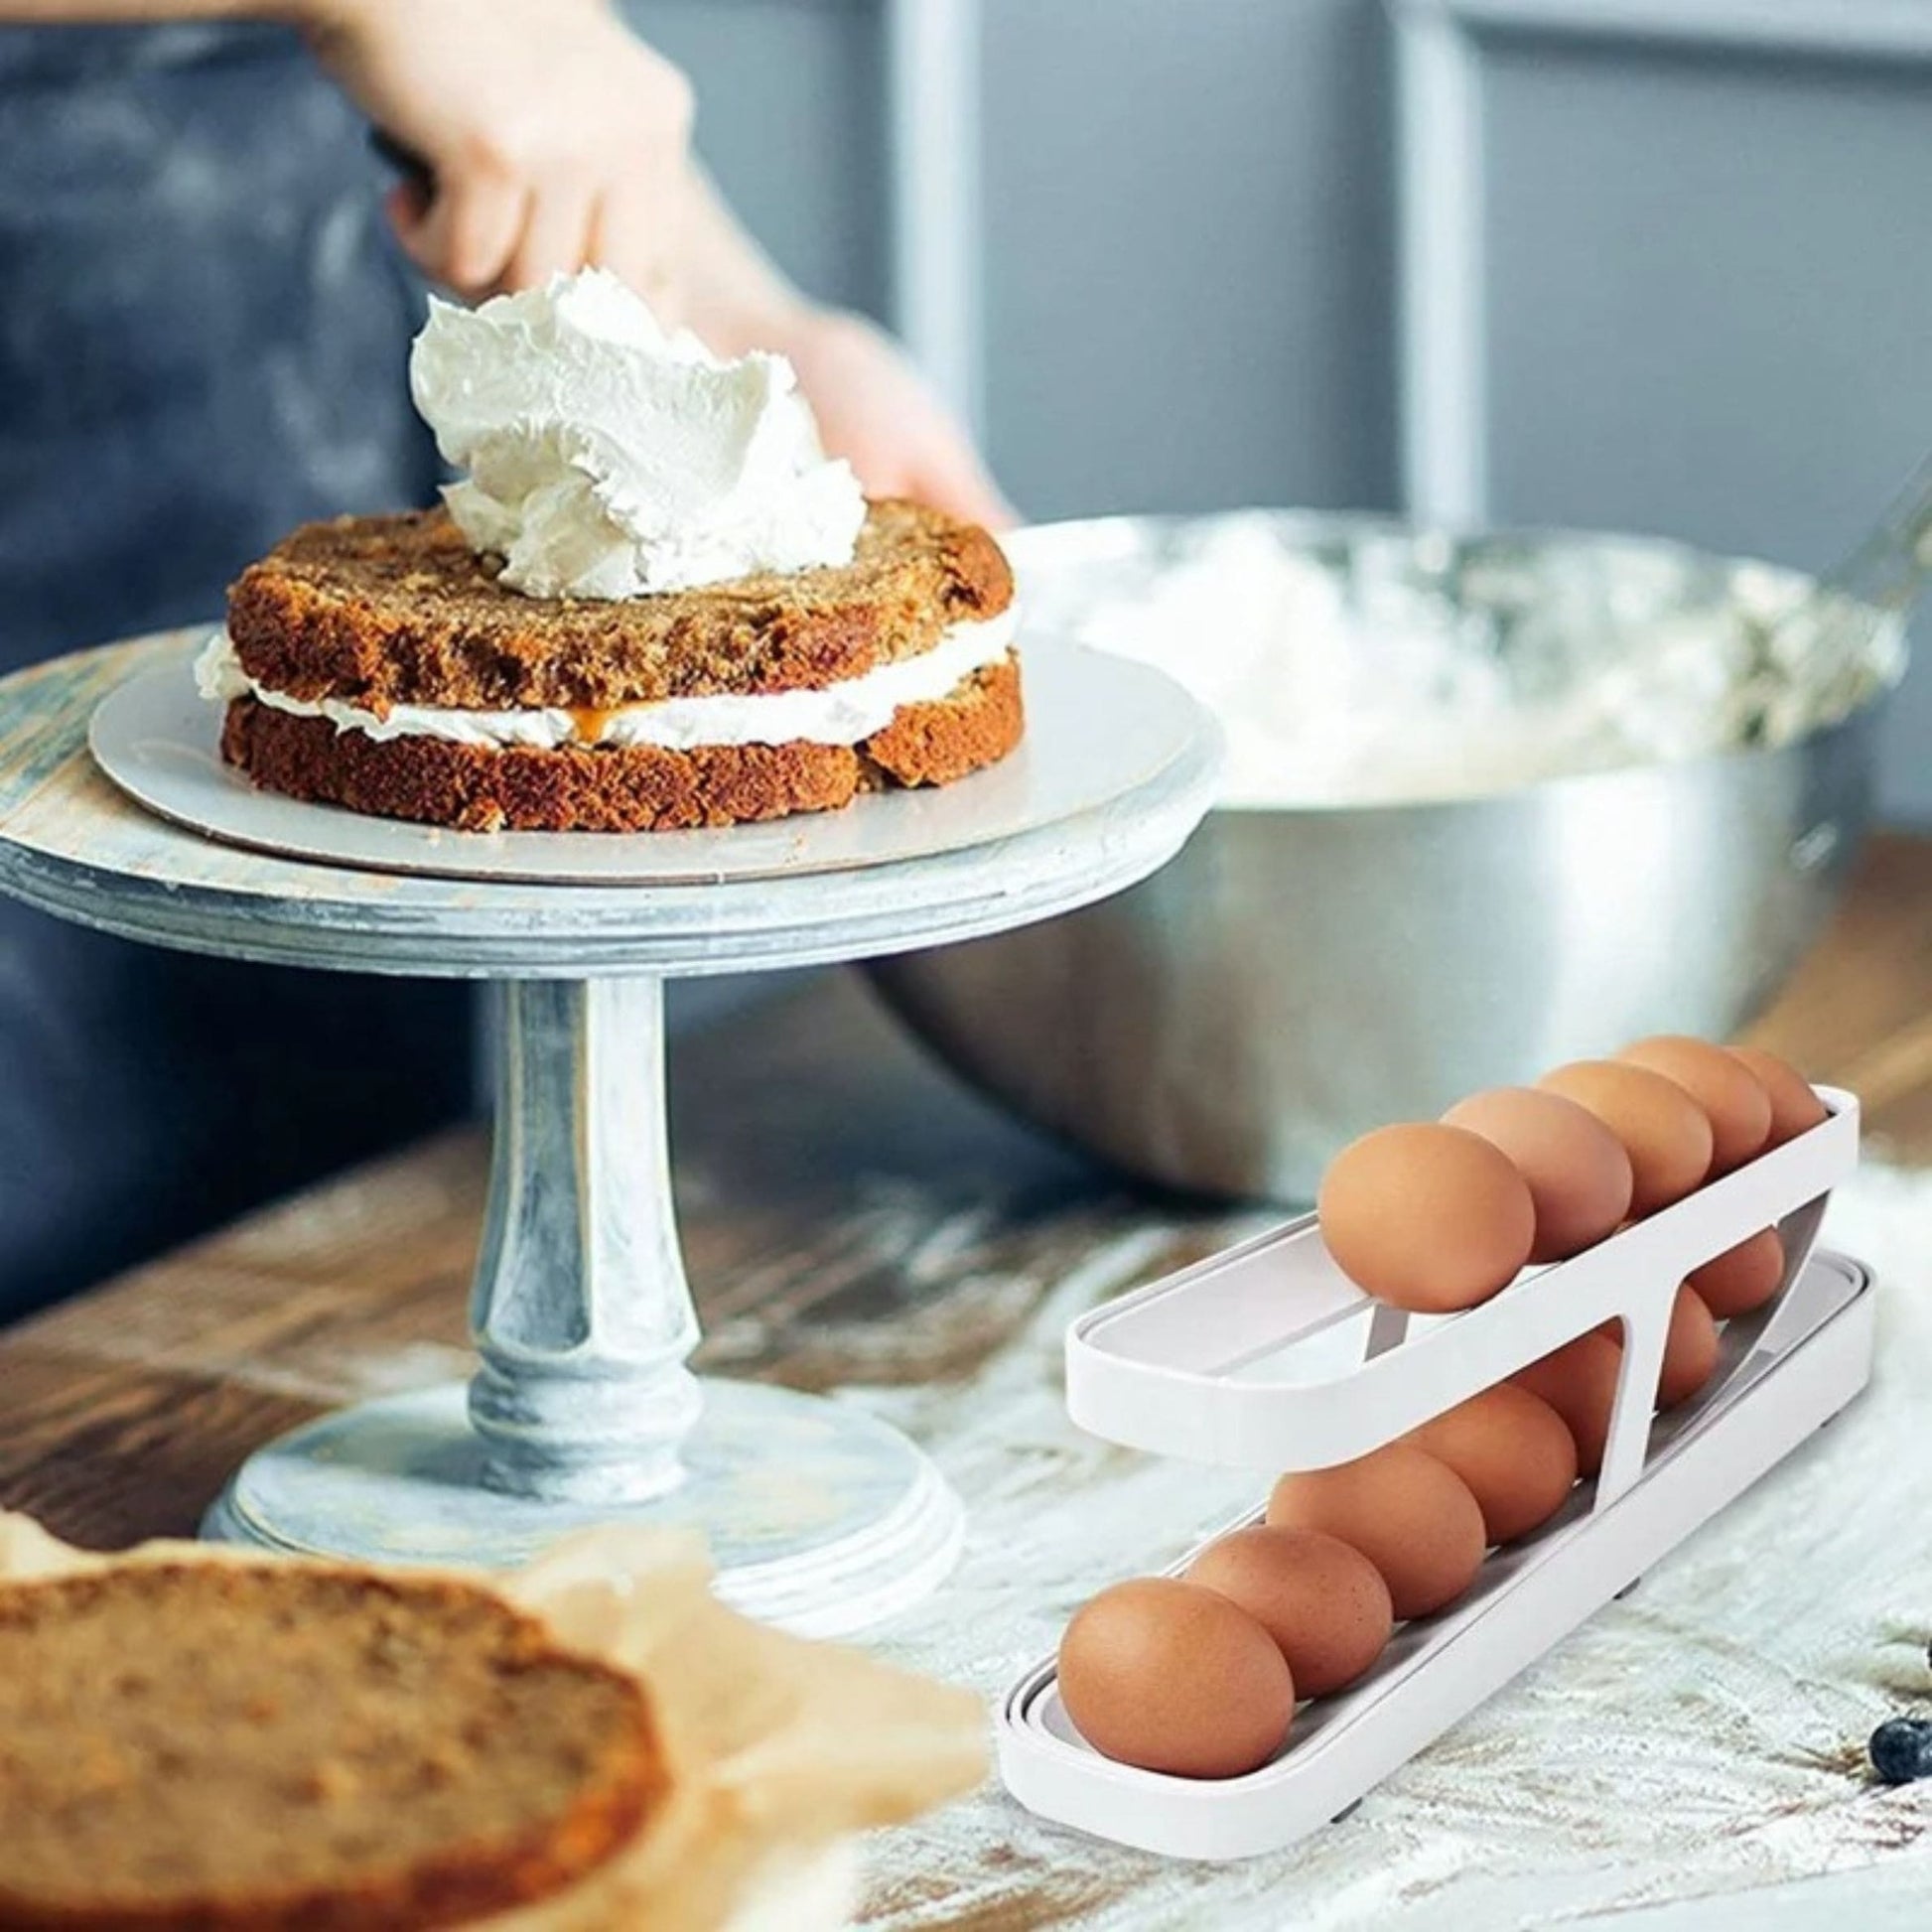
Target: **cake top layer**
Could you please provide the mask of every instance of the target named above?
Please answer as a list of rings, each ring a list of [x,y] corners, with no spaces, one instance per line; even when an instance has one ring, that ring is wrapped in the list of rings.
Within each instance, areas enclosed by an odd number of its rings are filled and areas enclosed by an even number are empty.
[[[228,626],[241,666],[261,686],[312,702],[332,697],[379,712],[395,704],[500,711],[553,707],[594,710],[715,693],[764,693],[825,686],[928,650],[951,625],[998,617],[1013,600],[1012,575],[1000,548],[985,530],[908,501],[871,503],[852,564],[785,575],[761,575],[702,589],[614,602],[532,599],[499,585],[495,560],[474,554],[445,511],[343,519],[303,526],[242,575],[229,592]]]
[[[456,1925],[562,1889],[623,1849],[668,1783],[642,1689],[625,1674],[558,1647],[543,1626],[485,1591],[456,1582],[306,1568],[154,1563],[0,1587],[0,1925],[356,1929]]]

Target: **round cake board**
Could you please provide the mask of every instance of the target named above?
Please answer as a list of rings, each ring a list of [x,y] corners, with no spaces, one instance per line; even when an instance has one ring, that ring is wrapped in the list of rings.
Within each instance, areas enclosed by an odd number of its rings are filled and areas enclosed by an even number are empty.
[[[1029,730],[1018,749],[998,764],[944,787],[863,794],[844,810],[714,829],[637,833],[473,832],[378,818],[258,789],[219,757],[222,706],[203,699],[194,684],[192,651],[138,672],[102,700],[89,725],[89,748],[101,768],[127,795],[164,818],[235,847],[373,873],[483,881],[624,886],[704,885],[862,870],[989,845],[1081,816],[1139,788],[1187,752],[1194,733],[1184,708],[1149,700],[1165,681],[1154,671],[1048,640],[1028,640],[1023,651]]]

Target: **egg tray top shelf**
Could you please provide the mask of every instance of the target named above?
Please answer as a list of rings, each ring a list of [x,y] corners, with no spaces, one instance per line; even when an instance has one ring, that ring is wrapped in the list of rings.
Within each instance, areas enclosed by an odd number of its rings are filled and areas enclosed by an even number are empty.
[[[1204,1463],[1269,1471],[1323,1467],[1365,1454],[1609,1319],[1624,1323],[1625,1369],[1600,1490],[1611,1495],[1628,1486],[1641,1467],[1673,1301],[1690,1272],[1767,1227],[1780,1226],[1786,1252],[1785,1290],[1799,1277],[1815,1244],[1828,1194],[1857,1165],[1860,1123],[1855,1096],[1821,1087],[1827,1120],[1572,1259],[1529,1271],[1481,1306],[1450,1315],[1413,1315],[1368,1298],[1334,1264],[1314,1216],[1304,1217],[1121,1298],[1074,1320],[1066,1341],[1066,1400],[1070,1419],[1102,1440]],[[1770,1305],[1765,1339],[1771,1346],[1790,1298],[1782,1292]]]

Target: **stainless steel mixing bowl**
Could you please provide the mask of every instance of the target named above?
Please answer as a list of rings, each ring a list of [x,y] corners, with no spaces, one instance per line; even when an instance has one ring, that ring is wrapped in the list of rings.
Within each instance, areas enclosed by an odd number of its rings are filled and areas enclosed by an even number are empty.
[[[1786,745],[1547,780],[1494,795],[1433,803],[1291,809],[1219,808],[1163,874],[1112,901],[1004,937],[875,963],[868,971],[891,1005],[958,1073],[1026,1118],[1144,1177],[1189,1189],[1306,1202],[1338,1147],[1383,1122],[1430,1117],[1482,1086],[1529,1082],[1554,1065],[1665,1030],[1727,1037],[1769,1002],[1829,915],[1866,824],[1880,688],[1840,721]],[[1685,610],[1708,608],[1750,566],[1648,540],[1509,534],[1459,545],[1446,584],[1479,583],[1484,552],[1569,580],[1631,569],[1680,586]],[[1383,521],[1283,515],[1281,537],[1345,570],[1360,540],[1387,548],[1393,529]],[[1028,532],[1022,581],[1051,568],[1060,530],[1072,554],[1093,555],[1094,524]],[[1161,546],[1193,525],[1173,519],[1106,520],[1107,547]],[[1444,539],[1413,539],[1442,568]]]

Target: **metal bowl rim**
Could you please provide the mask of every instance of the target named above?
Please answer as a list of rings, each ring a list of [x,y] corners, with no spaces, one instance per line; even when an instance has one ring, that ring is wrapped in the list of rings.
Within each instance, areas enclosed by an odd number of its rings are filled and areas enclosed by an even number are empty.
[[[1350,535],[1380,535],[1464,544],[1513,543],[1537,549],[1629,550],[1662,553],[1721,568],[1729,574],[1752,569],[1787,582],[1815,589],[1821,578],[1798,567],[1753,555],[1709,549],[1681,538],[1650,532],[1539,523],[1458,525],[1449,521],[1417,521],[1395,512],[1338,510],[1261,504],[1207,512],[1127,511],[1025,523],[1003,534],[1003,542],[1044,535],[1128,528],[1182,529],[1260,517],[1283,525],[1292,532],[1306,531],[1331,540]]]

